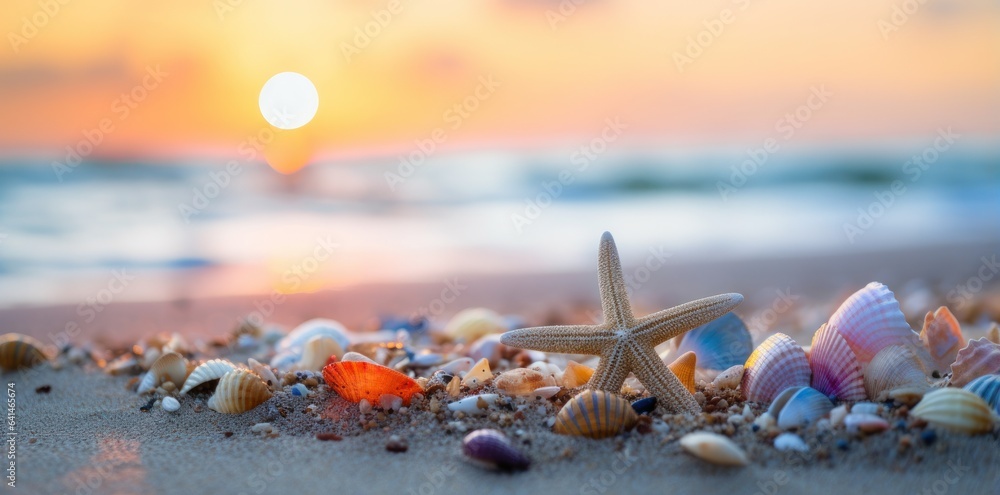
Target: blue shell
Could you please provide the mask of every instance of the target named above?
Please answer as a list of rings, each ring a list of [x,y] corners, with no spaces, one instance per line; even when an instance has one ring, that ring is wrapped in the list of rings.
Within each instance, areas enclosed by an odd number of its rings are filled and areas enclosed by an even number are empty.
[[[467,458],[484,467],[503,470],[524,470],[530,466],[530,459],[512,445],[509,439],[501,431],[493,429],[482,429],[471,432],[463,438],[463,452]]]
[[[988,374],[977,378],[963,387],[966,390],[975,393],[986,401],[993,409],[998,414],[1000,414],[1000,375],[994,374]]]
[[[640,399],[636,401],[631,404],[633,408],[637,414],[646,414],[651,413],[655,410],[656,406],[656,396],[651,396],[646,398]]]
[[[403,330],[412,333],[421,333],[429,330],[429,321],[423,316],[418,315],[410,318],[406,318],[390,316],[385,316],[380,319],[380,329],[389,330]]]
[[[676,351],[672,355],[680,355],[691,350],[696,354],[698,369],[724,370],[736,365],[744,364],[754,349],[752,337],[743,321],[735,313],[730,312],[713,321],[689,331],[682,336]]]

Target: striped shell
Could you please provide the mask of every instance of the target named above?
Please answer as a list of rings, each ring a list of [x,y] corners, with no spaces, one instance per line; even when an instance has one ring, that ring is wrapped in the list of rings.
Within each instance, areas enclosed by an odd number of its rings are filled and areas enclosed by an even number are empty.
[[[753,349],[752,337],[743,321],[735,313],[730,312],[717,319],[690,331],[675,339],[676,349],[672,354],[681,355],[687,352],[694,352],[697,356],[698,367],[702,369],[721,371],[736,365],[743,364],[749,356]]]
[[[681,355],[672,363],[668,365],[668,369],[672,372],[691,394],[695,394],[695,374],[697,363],[696,353],[689,351]]]
[[[959,323],[947,307],[942,306],[936,312],[928,312],[924,321],[924,325],[920,334],[920,338],[931,357],[935,369],[942,373],[947,372],[956,359],[959,349],[963,347],[966,341],[962,334]]]
[[[340,345],[336,339],[328,336],[314,336],[306,342],[303,348],[302,355],[297,365],[298,370],[320,371],[326,364],[330,356],[336,356],[337,359],[341,359],[344,355],[344,348]]]
[[[809,386],[811,373],[808,360],[804,350],[785,334],[776,333],[760,344],[751,354],[746,363],[740,390],[747,401],[767,403],[772,401],[781,391],[793,386]]]
[[[462,445],[463,454],[472,462],[487,468],[507,471],[527,469],[530,465],[530,459],[517,449],[513,445],[506,435],[501,431],[493,429],[480,429],[472,432],[464,437]]]
[[[456,341],[471,343],[484,336],[491,334],[502,333],[508,330],[508,326],[502,317],[494,311],[484,308],[472,308],[461,311],[453,316],[444,329],[444,333]]]
[[[925,370],[921,361],[908,347],[893,345],[885,348],[874,357],[865,371],[864,384],[868,397],[879,402],[893,399],[905,404],[911,405],[916,403],[930,387]]]
[[[707,432],[694,432],[683,436],[679,442],[682,448],[693,456],[714,464],[728,466],[742,466],[747,465],[749,461],[744,451],[728,438],[719,434]]]
[[[323,375],[326,382],[337,394],[352,402],[356,403],[364,399],[373,404],[378,403],[381,394],[391,394],[402,398],[404,405],[409,405],[410,401],[414,394],[423,393],[423,390],[416,381],[405,375],[385,366],[360,361],[350,362],[341,361],[327,365],[323,370]]]
[[[926,394],[920,402],[910,412],[910,416],[922,419],[936,426],[962,433],[974,434],[992,431],[993,423],[990,406],[980,397],[974,393],[963,389],[949,387],[935,390]]]
[[[847,342],[863,367],[882,349],[890,345],[903,345],[914,349],[925,363],[930,359],[918,336],[909,326],[893,293],[884,285],[877,282],[872,282],[848,298],[829,319],[828,327],[837,331]]]
[[[821,392],[811,387],[793,387],[789,389],[794,392],[777,408],[772,407],[779,404],[777,400],[768,412],[777,419],[778,428],[786,429],[811,425],[828,414],[835,407],[828,397]]]
[[[974,379],[984,375],[1000,373],[1000,344],[993,343],[985,338],[970,341],[967,346],[960,350],[955,361],[951,366],[952,375],[950,385],[954,387],[963,387]]]
[[[974,393],[980,397],[998,414],[1000,414],[1000,375],[992,374],[979,377],[963,387],[963,389]]]
[[[268,400],[272,395],[270,388],[260,377],[248,370],[242,369],[236,369],[226,373],[219,381],[214,394],[208,399],[208,407],[220,413],[235,414],[246,412],[258,406]]]
[[[542,374],[537,371],[524,368],[516,368],[502,373],[494,379],[494,386],[500,391],[507,395],[516,396],[532,395],[536,389],[549,385]]]
[[[0,337],[0,367],[5,371],[11,371],[23,368],[31,367],[41,363],[47,361],[47,357],[43,350],[43,344],[32,337],[16,333],[7,333]]]
[[[637,421],[637,416],[630,403],[614,394],[602,391],[585,390],[566,403],[556,416],[556,421],[553,428],[556,433],[567,435],[576,435],[597,439],[615,436],[624,430],[631,429]]]
[[[812,387],[830,398],[851,401],[865,400],[866,395],[862,370],[861,366],[850,347],[840,334],[824,324],[814,335],[810,349],[809,360],[812,376]]]
[[[228,372],[237,368],[229,361],[222,359],[213,359],[197,366],[190,374],[184,382],[180,394],[184,395],[195,387],[207,382],[220,379]]]

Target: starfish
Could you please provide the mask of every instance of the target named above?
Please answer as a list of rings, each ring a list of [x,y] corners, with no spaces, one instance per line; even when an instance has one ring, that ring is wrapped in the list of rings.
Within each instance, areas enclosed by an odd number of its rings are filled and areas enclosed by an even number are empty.
[[[503,345],[549,352],[596,355],[601,357],[599,364],[587,387],[618,394],[628,374],[632,372],[667,412],[697,414],[702,410],[690,392],[667,367],[654,350],[657,345],[726,314],[742,302],[743,296],[736,293],[725,294],[704,298],[639,318],[633,317],[617,249],[610,233],[605,232],[601,239],[598,264],[600,293],[605,323],[598,325],[564,325],[524,328],[504,333],[500,340]]]

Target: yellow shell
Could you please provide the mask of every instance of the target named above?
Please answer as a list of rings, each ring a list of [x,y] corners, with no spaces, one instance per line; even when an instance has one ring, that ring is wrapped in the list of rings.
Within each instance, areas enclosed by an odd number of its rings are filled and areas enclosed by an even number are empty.
[[[543,375],[537,371],[524,368],[517,368],[502,373],[494,379],[494,384],[497,389],[507,395],[516,396],[530,395],[537,389],[547,385]]]
[[[681,355],[672,363],[667,366],[680,381],[690,393],[695,394],[695,388],[696,354],[692,351],[688,351]]]
[[[473,366],[473,367],[465,376],[460,384],[472,390],[476,390],[493,378],[492,372],[488,360],[483,358]]]
[[[571,399],[557,414],[554,431],[559,434],[584,436],[597,439],[616,435],[622,431],[633,427],[637,420],[637,415],[629,402],[611,393],[602,391],[586,390]]]
[[[562,376],[562,386],[566,388],[576,388],[587,384],[592,376],[595,370],[591,368],[576,362],[570,359],[567,364],[566,368]]]
[[[916,403],[930,387],[925,369],[919,356],[906,347],[899,345],[891,345],[879,351],[868,365],[864,373],[864,384],[867,396],[878,402],[894,399],[902,403],[911,405]]]
[[[5,371],[11,371],[23,368],[31,367],[46,361],[47,357],[43,351],[43,344],[31,337],[16,333],[8,333],[0,337],[0,366]]]
[[[199,365],[192,370],[183,385],[179,395],[184,395],[192,389],[202,384],[210,381],[219,379],[230,371],[236,369],[232,363],[223,359],[213,359]]]
[[[961,389],[949,387],[935,390],[926,394],[920,402],[910,412],[911,416],[924,420],[936,426],[967,434],[973,434],[991,432],[993,425],[993,420],[990,407],[984,400],[974,393]]]
[[[443,331],[453,340],[471,343],[488,334],[501,333],[507,331],[508,327],[502,317],[494,311],[483,308],[472,308],[461,311],[452,317]]]
[[[245,412],[258,406],[270,398],[272,394],[267,384],[258,376],[249,370],[241,369],[236,369],[226,373],[219,381],[214,394],[209,398],[208,407],[220,413],[233,414]]]

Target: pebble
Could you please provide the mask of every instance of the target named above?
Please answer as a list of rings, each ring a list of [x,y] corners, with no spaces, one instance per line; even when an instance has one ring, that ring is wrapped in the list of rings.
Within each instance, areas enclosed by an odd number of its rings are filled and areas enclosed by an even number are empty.
[[[51,385],[43,385],[36,388],[35,392],[39,394],[46,394],[50,393],[51,389]]]
[[[307,386],[302,383],[297,383],[291,387],[291,392],[293,396],[308,396],[308,390]]]
[[[836,447],[840,450],[844,451],[848,450],[849,446],[849,444],[847,440],[843,439],[838,439],[836,442]]]
[[[360,413],[365,414],[372,412],[372,406],[370,402],[366,399],[361,399],[358,404],[359,409]]]
[[[408,445],[406,441],[397,435],[391,435],[388,440],[385,446],[386,450],[390,452],[400,453],[408,451]]]
[[[168,412],[175,412],[180,408],[180,404],[178,400],[172,397],[165,397],[162,401],[161,405],[164,410]]]
[[[334,433],[318,433],[315,435],[317,440],[324,441],[338,441],[343,440],[341,436]]]
[[[927,445],[932,445],[937,440],[937,435],[935,431],[931,429],[928,429],[921,433],[921,440]]]
[[[780,451],[790,451],[807,452],[809,449],[800,436],[790,433],[784,433],[777,436],[774,441],[775,448]]]
[[[252,432],[257,433],[267,434],[273,431],[272,424],[265,422],[263,423],[258,423],[252,426],[251,429]]]

